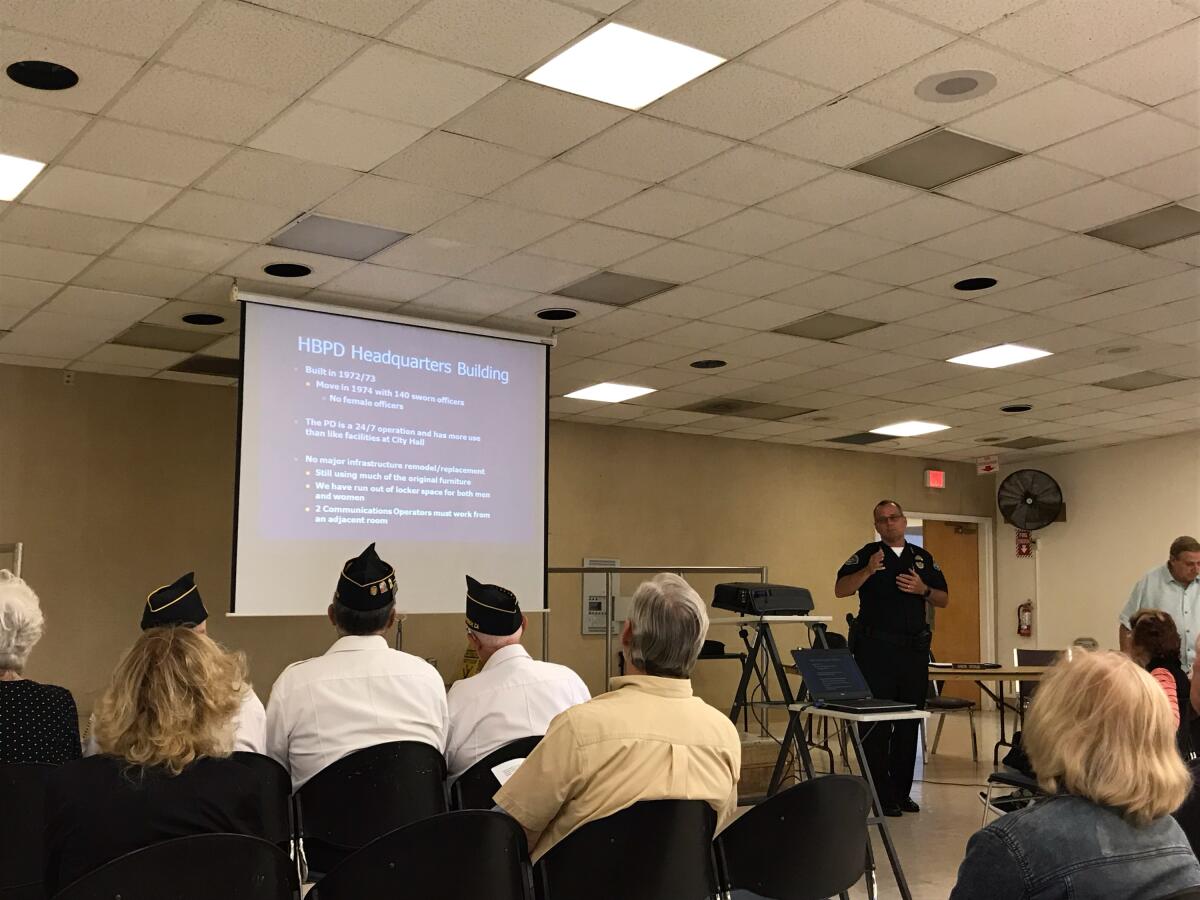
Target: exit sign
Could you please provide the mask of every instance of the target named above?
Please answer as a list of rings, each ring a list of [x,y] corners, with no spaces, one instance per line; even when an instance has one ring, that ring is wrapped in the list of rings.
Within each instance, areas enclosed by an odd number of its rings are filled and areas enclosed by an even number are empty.
[[[926,488],[940,489],[944,489],[946,485],[946,474],[944,470],[928,469],[924,471],[924,484]]]

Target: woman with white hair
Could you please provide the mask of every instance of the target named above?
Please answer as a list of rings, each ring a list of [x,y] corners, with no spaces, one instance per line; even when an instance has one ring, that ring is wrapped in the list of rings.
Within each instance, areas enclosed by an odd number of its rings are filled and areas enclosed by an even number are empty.
[[[60,764],[80,757],[81,751],[76,703],[66,688],[26,679],[23,674],[30,653],[44,633],[44,619],[37,595],[22,579],[3,568],[0,572],[0,763],[33,763]]]

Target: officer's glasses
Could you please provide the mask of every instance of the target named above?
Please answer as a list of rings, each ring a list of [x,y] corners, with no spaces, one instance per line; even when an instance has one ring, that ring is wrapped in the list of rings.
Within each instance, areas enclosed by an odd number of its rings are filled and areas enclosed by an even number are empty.
[[[893,515],[876,517],[874,522],[883,524],[900,521],[904,518],[903,514],[895,514]]]

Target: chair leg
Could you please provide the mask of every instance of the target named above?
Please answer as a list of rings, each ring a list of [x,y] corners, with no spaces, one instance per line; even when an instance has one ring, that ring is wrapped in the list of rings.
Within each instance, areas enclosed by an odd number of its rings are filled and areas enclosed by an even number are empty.
[[[920,736],[922,749],[922,758],[923,764],[927,764],[929,755],[928,750],[928,746],[926,726],[925,720],[921,719],[919,723]]]
[[[971,735],[973,760],[978,763],[978,750],[976,730],[974,718],[974,709],[969,709],[968,713]]]
[[[940,713],[938,725],[932,746],[930,750],[931,755],[936,754],[944,724],[946,717],[946,713]]]

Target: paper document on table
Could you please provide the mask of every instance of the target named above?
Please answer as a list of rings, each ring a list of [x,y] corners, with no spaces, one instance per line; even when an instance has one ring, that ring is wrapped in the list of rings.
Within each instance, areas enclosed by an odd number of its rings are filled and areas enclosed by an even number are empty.
[[[929,665],[936,668],[952,668],[954,663],[947,662],[930,662]]]
[[[492,768],[492,773],[502,787],[525,760],[525,758],[517,758],[502,763]]]

